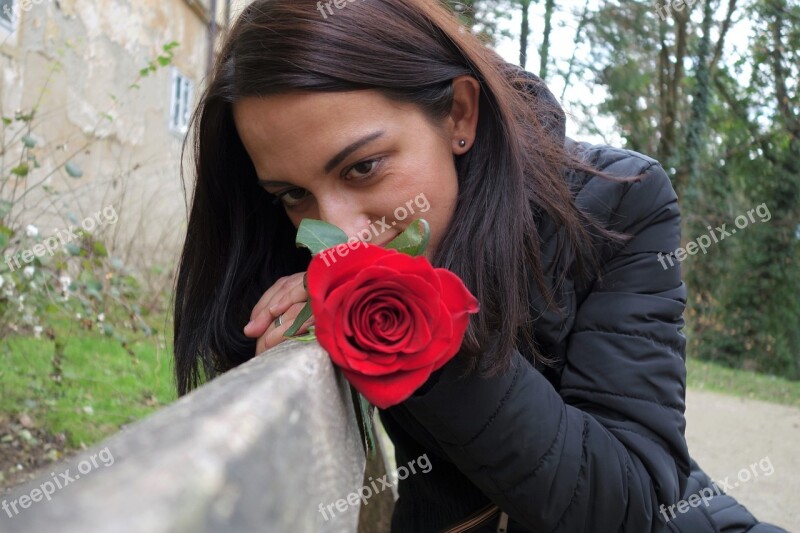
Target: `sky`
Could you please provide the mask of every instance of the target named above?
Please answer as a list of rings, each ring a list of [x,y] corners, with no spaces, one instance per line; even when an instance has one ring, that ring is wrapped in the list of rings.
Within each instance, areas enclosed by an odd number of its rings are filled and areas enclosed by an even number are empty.
[[[595,143],[622,145],[622,140],[616,129],[614,120],[603,117],[593,118],[604,136],[592,135],[580,124],[588,119],[574,103],[598,104],[603,101],[604,91],[596,91],[573,75],[570,86],[561,100],[564,85],[562,76],[554,75],[548,82],[548,86],[560,101],[567,114],[567,135],[577,140]],[[580,0],[558,2],[559,7],[553,16],[550,53],[554,60],[566,65],[574,51],[577,22],[585,3]],[[538,74],[540,59],[538,49],[541,43],[544,23],[544,1],[531,6],[529,14],[530,34],[526,69]],[[499,28],[509,30],[513,37],[499,40],[495,49],[505,60],[519,65],[519,35],[521,23],[521,11],[514,12],[511,20],[504,20]],[[581,45],[577,52],[578,56],[588,53],[587,45]],[[597,7],[597,0],[590,0],[589,9]]]

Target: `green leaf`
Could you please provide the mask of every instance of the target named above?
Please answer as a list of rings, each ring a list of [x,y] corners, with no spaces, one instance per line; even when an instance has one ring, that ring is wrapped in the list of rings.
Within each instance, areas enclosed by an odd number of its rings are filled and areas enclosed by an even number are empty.
[[[319,220],[309,219],[304,219],[299,226],[296,241],[297,246],[308,248],[314,256],[327,248],[347,242],[347,235],[339,228],[331,224]]]
[[[417,219],[401,234],[386,245],[386,249],[393,249],[412,256],[417,256],[423,254],[430,238],[430,228],[428,222],[424,219]]]
[[[103,326],[103,331],[106,336],[112,336],[114,332],[114,329],[112,325],[108,323],[104,323]]]
[[[354,405],[357,423],[362,440],[365,453],[369,459],[374,459],[376,452],[376,440],[372,418],[375,407],[351,384],[350,387],[351,396]]]
[[[297,317],[292,325],[282,336],[292,338],[306,321],[312,316],[312,312],[310,299],[303,308]]]
[[[65,165],[65,169],[68,175],[73,178],[79,178],[83,176],[83,172],[78,165],[72,162],[70,162]]]
[[[72,256],[79,256],[81,252],[81,249],[77,244],[73,243],[67,243],[65,249],[66,247],[67,252]]]
[[[11,169],[11,173],[17,176],[21,177],[25,177],[29,174],[30,168],[27,163],[23,163],[18,166]]]
[[[9,228],[1,224],[0,225],[0,250],[4,249],[7,245],[13,235],[13,231]]]
[[[4,125],[10,125],[13,121],[13,120],[7,117],[2,117],[2,121]]]
[[[35,147],[37,143],[35,139],[30,136],[26,136],[22,137],[22,139],[23,144],[28,148],[33,148]]]
[[[314,330],[314,326],[311,326],[308,333],[304,335],[291,337],[292,339],[300,342],[315,342],[317,339]]]
[[[93,249],[96,255],[97,255],[101,257],[106,257],[108,256],[108,252],[104,244],[100,242],[96,241],[93,244]]]

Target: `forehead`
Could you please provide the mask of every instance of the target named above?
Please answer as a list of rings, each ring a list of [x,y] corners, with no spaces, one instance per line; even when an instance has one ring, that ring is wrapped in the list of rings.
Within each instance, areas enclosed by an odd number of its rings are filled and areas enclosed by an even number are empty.
[[[270,138],[273,142],[287,137],[335,137],[342,134],[355,133],[354,129],[369,128],[377,124],[389,125],[393,122],[407,120],[409,105],[391,101],[376,90],[330,93],[310,92],[299,92],[261,97],[248,97],[234,104],[233,109],[234,118],[240,135],[251,140]]]
[[[305,172],[304,164],[318,166],[320,160],[356,140],[378,130],[385,131],[387,138],[405,131],[419,130],[415,123],[421,115],[413,105],[392,101],[376,90],[331,93],[311,92],[298,92],[260,97],[248,97],[234,104],[233,113],[238,133],[261,176]]]

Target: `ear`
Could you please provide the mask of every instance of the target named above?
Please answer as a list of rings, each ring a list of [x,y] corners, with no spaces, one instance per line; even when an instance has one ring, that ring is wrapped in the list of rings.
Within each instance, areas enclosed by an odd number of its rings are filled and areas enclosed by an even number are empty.
[[[453,103],[450,115],[451,133],[451,140],[454,153],[458,155],[465,153],[472,147],[476,134],[478,120],[480,88],[479,82],[471,76],[459,76],[453,80]],[[465,141],[464,147],[459,143]]]

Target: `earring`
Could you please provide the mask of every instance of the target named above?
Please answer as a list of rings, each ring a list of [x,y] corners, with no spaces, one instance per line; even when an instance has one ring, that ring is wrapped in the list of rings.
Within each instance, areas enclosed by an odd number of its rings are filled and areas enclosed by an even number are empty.
[[[459,146],[463,148],[464,147],[466,146],[466,140],[463,139],[459,141]]]

